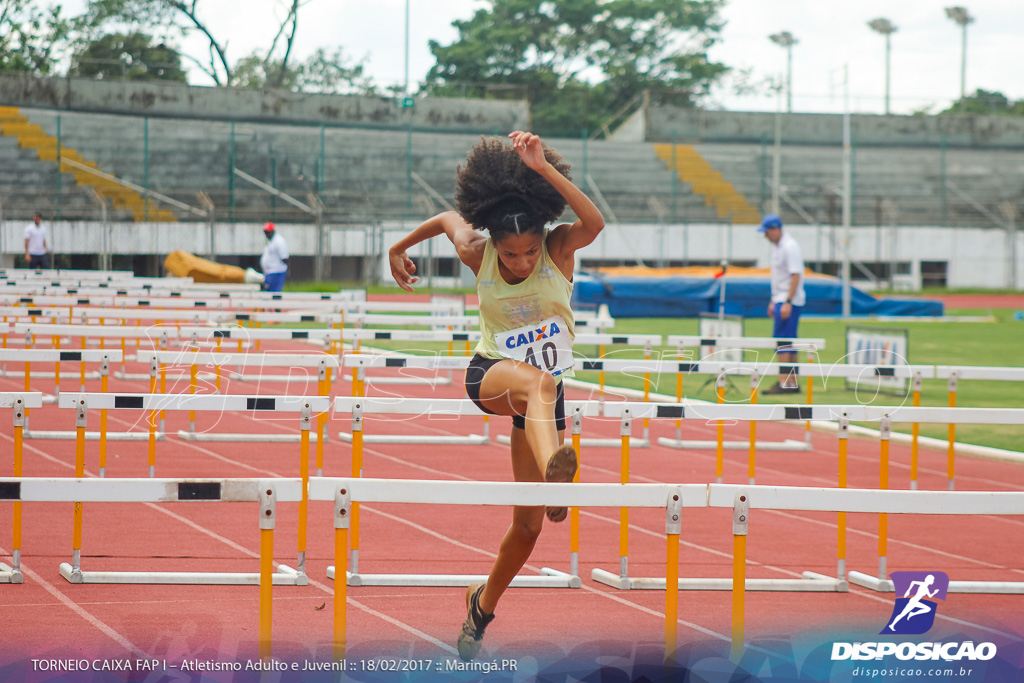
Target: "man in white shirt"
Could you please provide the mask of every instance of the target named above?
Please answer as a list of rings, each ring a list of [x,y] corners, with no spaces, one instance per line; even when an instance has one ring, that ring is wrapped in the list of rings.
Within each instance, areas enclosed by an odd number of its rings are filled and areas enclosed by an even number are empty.
[[[25,254],[29,268],[40,269],[50,269],[49,247],[47,240],[47,229],[42,223],[42,215],[37,211],[33,217],[33,223],[26,227],[24,234]]]
[[[806,302],[804,287],[804,264],[800,247],[793,237],[784,233],[782,221],[777,215],[769,214],[764,217],[757,232],[763,233],[773,246],[771,260],[771,300],[768,307],[768,316],[774,320],[773,336],[777,338],[797,338],[797,327],[801,312]],[[800,388],[795,374],[781,374],[777,383],[763,393],[767,394],[779,394],[798,393]],[[797,353],[781,351],[782,345],[777,353],[778,363],[789,364],[797,362]]]
[[[264,286],[267,291],[276,292],[282,291],[288,268],[289,255],[286,241],[276,230],[273,222],[267,222],[264,227],[264,232],[267,242],[261,257],[261,266],[264,276]]]

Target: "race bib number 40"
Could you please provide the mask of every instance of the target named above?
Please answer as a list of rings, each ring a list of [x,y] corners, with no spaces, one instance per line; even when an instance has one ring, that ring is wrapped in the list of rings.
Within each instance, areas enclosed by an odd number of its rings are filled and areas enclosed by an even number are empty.
[[[544,371],[557,376],[574,365],[572,350],[572,339],[567,325],[561,316],[554,316],[538,323],[495,334],[495,340],[498,350],[504,357],[528,363]]]

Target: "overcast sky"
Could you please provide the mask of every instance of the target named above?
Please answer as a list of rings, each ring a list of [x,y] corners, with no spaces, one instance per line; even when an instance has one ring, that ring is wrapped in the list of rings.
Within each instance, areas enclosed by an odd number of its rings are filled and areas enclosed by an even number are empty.
[[[899,29],[891,36],[891,112],[908,113],[930,106],[933,112],[946,107],[960,94],[961,30],[944,12],[951,0],[861,0],[852,3],[833,0],[728,0],[722,15],[726,22],[720,43],[711,51],[711,58],[739,69],[751,69],[754,80],[786,77],[786,51],[769,40],[769,34],[789,30],[799,42],[793,48],[793,111],[834,112],[843,111],[843,68],[847,65],[849,76],[849,101],[852,112],[882,113],[884,109],[885,39],[867,27],[868,20],[885,16]],[[300,59],[318,47],[333,49],[339,45],[352,60],[365,60],[367,70],[379,84],[401,84],[405,78],[405,0],[309,0],[301,11],[297,44]],[[1021,0],[961,0],[975,20],[967,29],[967,93],[979,88],[1001,92],[1012,99],[1024,99],[1024,79],[1020,74],[1024,45],[1024,7]],[[207,0],[198,4],[215,35],[227,40],[232,62],[269,42],[287,3],[283,0],[247,0],[243,14],[238,3],[227,0]],[[432,39],[446,45],[458,37],[450,22],[468,18],[485,3],[480,0],[408,0],[410,18],[409,77],[412,84],[421,81],[434,61],[427,44]],[[735,110],[774,111],[777,104],[773,97],[737,97],[724,87],[716,92],[710,105]],[[192,84],[209,83],[199,71],[189,74]],[[201,40],[193,39],[191,53],[203,54]]]

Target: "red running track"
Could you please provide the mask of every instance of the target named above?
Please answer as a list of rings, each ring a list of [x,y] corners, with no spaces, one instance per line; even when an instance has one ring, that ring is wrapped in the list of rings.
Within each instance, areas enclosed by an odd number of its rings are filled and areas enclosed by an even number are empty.
[[[188,660],[241,661],[257,659],[258,590],[254,587],[118,585],[71,585],[58,575],[58,565],[71,559],[72,504],[24,504],[23,585],[0,584],[3,644],[0,650],[0,680],[54,680],[52,673],[34,669],[30,659],[159,659],[177,665]],[[487,632],[481,658],[513,658],[524,672],[573,653],[586,659],[597,649],[633,660],[659,658],[664,646],[664,592],[618,591],[590,580],[591,569],[619,570],[618,509],[596,508],[581,511],[580,589],[511,589]],[[259,542],[256,504],[181,503],[173,504],[86,504],[82,569],[257,571]],[[507,509],[366,504],[362,505],[360,567],[362,573],[486,573],[511,516]],[[348,654],[356,662],[372,657],[423,658],[437,665],[455,660],[454,640],[464,617],[464,588],[349,587]],[[940,570],[954,579],[1024,581],[1024,518],[889,515],[889,570]],[[748,642],[774,652],[829,645],[833,640],[874,640],[891,612],[893,597],[852,586],[849,594],[747,592],[746,631]],[[325,574],[333,559],[332,505],[311,502],[307,562],[310,586],[274,588],[274,656],[294,663],[330,659],[333,583]],[[836,514],[754,511],[750,523],[747,576],[751,578],[796,578],[805,570],[836,574]],[[187,414],[167,414],[168,440],[157,444],[157,477],[292,477],[298,474],[299,445],[188,443],[172,435],[187,427]],[[364,476],[451,480],[512,480],[506,446],[366,446]],[[1021,643],[1024,596],[949,594],[927,638]],[[730,635],[731,593],[686,591],[680,593],[680,643],[694,667],[715,667]],[[686,509],[683,518],[680,570],[683,577],[730,577],[732,564],[731,512],[727,510]],[[814,431],[809,452],[761,452],[757,464],[757,484],[836,486],[837,475],[836,434]],[[715,479],[714,451],[676,451],[656,446],[632,451],[630,479],[635,482],[706,483]],[[656,510],[630,511],[630,576],[664,576],[664,512]],[[1024,491],[1024,469],[1014,464],[962,457],[957,461],[957,488],[990,491]],[[25,441],[25,476],[74,476],[74,441]],[[479,434],[481,419],[429,420],[367,418],[365,433]],[[847,567],[872,574],[877,572],[877,515],[850,514]],[[214,419],[200,415],[197,427],[225,432],[296,432],[298,421],[231,413]],[[535,573],[545,566],[568,570],[569,524],[548,524],[525,571]],[[871,488],[879,481],[879,448],[875,440],[852,438],[849,451],[849,486]],[[146,476],[146,443],[110,442],[107,477]],[[581,454],[582,481],[619,482],[618,448],[588,448]],[[329,421],[332,440],[325,447],[325,475],[349,476],[352,450],[335,435],[351,429],[347,415]],[[275,541],[276,560],[294,566],[297,538],[297,504],[281,504]],[[921,489],[946,489],[945,451],[921,450]],[[74,429],[74,413],[49,406],[31,413],[32,429]],[[908,488],[909,448],[891,444],[891,487]],[[453,386],[405,385],[402,396],[464,397],[458,373]],[[724,482],[746,483],[747,453],[726,451]],[[0,503],[0,560],[10,563],[11,503]],[[802,425],[762,424],[758,439],[804,438]],[[227,393],[285,393],[285,385],[234,381],[224,386]],[[142,416],[110,411],[110,430],[143,429]],[[618,422],[587,420],[583,436],[617,437]],[[713,440],[715,426],[687,424],[686,438]],[[111,380],[110,392],[143,392],[148,383]],[[11,454],[13,430],[1,414],[0,451]],[[650,437],[675,437],[674,421],[654,421]],[[87,442],[86,476],[97,476],[97,443]],[[746,440],[747,424],[727,427],[727,439]],[[22,379],[0,379],[0,391],[21,391]],[[508,419],[492,419],[492,437],[509,431]],[[288,393],[315,393],[315,383],[288,387]],[[10,455],[0,464],[0,476],[12,475]],[[123,680],[155,680],[137,669]],[[396,392],[395,385],[382,385],[371,392]],[[569,390],[570,398],[588,398],[578,390]],[[45,379],[35,389],[53,390]],[[334,387],[346,394],[348,382]]]

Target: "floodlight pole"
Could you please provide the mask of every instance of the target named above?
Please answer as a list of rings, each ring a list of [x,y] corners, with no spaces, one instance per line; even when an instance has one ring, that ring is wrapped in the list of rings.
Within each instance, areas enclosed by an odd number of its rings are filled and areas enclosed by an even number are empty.
[[[844,65],[844,98],[842,168],[843,186],[842,200],[843,254],[841,279],[842,287],[842,316],[848,318],[851,314],[851,285],[850,281],[851,273],[850,256],[852,165],[848,77],[848,65]]]
[[[798,42],[792,34],[788,30],[768,36],[771,41],[787,50],[787,82],[786,86],[787,94],[787,113],[792,113],[792,46]]]
[[[973,22],[974,18],[969,13],[967,9],[961,6],[945,7],[946,16],[960,26],[962,31],[961,81],[961,92],[960,97],[961,107],[963,107],[963,101],[966,95],[966,61],[967,25]]]
[[[898,29],[890,20],[883,18],[877,18],[867,23],[871,29],[883,35],[885,39],[885,115],[890,114],[890,52],[891,54],[890,35]]]
[[[409,64],[410,54],[410,11],[409,0],[405,0],[405,28],[404,77],[404,97],[409,97]]]
[[[773,168],[772,191],[772,200],[771,213],[778,215],[780,211],[780,202],[779,198],[780,192],[781,152],[782,119],[781,114],[781,82],[778,93],[774,125]]]

